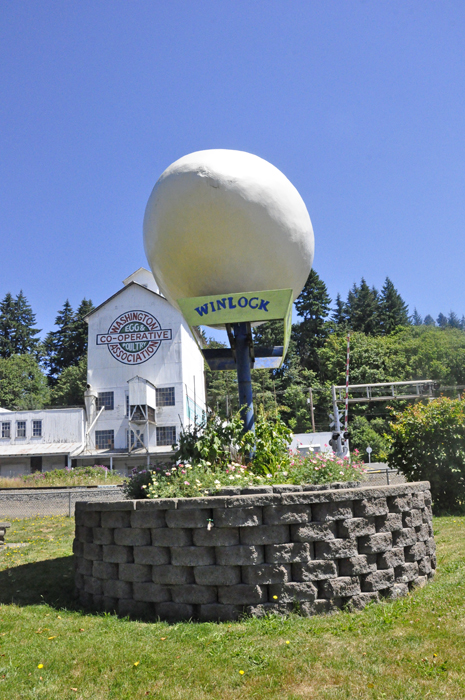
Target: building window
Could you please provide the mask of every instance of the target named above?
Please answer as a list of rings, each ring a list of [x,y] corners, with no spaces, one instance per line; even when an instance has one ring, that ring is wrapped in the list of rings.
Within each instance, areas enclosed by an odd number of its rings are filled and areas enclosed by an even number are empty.
[[[157,440],[157,446],[173,446],[176,442],[176,426],[163,426],[156,428]]]
[[[95,431],[95,443],[96,449],[114,449],[114,430],[102,430],[98,431]]]
[[[35,437],[42,437],[42,420],[33,420],[32,425],[32,436]]]
[[[11,436],[11,431],[10,426],[11,426],[10,422],[2,422],[1,435],[2,438],[10,438]]]
[[[42,457],[40,456],[32,456],[30,462],[31,471],[32,473],[37,472],[42,472]]]
[[[114,392],[99,392],[97,400],[97,410],[101,409],[102,407],[106,410],[114,410]]]
[[[167,388],[156,388],[156,399],[157,407],[171,406],[175,405],[175,387],[169,387]]]
[[[125,398],[125,403],[126,411],[125,413],[126,417],[129,417],[129,409],[130,411],[129,404],[129,395],[130,394],[126,393]]]
[[[16,426],[16,437],[19,438],[25,438],[26,436],[26,421],[17,421]]]
[[[127,430],[127,447],[128,451],[132,449],[144,448],[144,433],[138,430]],[[129,444],[129,436],[131,439],[131,444]]]

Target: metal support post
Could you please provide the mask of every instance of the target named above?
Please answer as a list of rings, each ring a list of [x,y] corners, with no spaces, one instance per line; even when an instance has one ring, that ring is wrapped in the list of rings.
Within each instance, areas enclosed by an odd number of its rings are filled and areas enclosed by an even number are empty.
[[[335,452],[336,452],[337,456],[342,457],[343,455],[342,443],[341,434],[341,429],[339,415],[338,406],[337,408],[336,389],[334,385],[331,388],[333,406],[334,424],[334,434],[338,433],[337,434],[337,444]],[[334,443],[332,448],[334,449]]]
[[[244,427],[244,432],[254,431],[254,417],[253,398],[251,376],[251,366],[250,345],[251,339],[250,324],[244,323],[238,323],[233,325],[238,385],[240,409]]]
[[[309,397],[311,414],[312,430],[313,433],[315,433],[315,425],[314,414],[313,397],[312,388],[309,388]]]

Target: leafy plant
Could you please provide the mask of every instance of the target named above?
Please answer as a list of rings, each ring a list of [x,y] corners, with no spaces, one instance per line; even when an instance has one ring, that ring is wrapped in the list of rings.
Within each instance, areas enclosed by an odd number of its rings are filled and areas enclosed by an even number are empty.
[[[425,404],[421,403],[410,406],[401,413],[395,414],[395,421],[391,426],[391,446],[388,458],[390,466],[403,472],[408,480],[430,480],[435,510],[444,512],[464,509],[465,505],[465,401],[453,400],[444,397]]]
[[[292,432],[278,416],[272,416],[260,406],[256,414],[255,425],[255,432],[248,432],[241,438],[240,445],[242,454],[253,452],[254,454],[251,467],[254,472],[258,473],[275,475],[279,468],[288,467],[290,463],[289,445],[292,438]]]

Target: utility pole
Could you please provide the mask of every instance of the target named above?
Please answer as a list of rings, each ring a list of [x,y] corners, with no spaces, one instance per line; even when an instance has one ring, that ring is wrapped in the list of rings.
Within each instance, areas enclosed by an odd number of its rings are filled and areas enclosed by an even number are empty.
[[[313,399],[312,388],[309,388],[309,400],[311,413],[312,431],[314,433],[316,432],[315,428],[314,413]]]

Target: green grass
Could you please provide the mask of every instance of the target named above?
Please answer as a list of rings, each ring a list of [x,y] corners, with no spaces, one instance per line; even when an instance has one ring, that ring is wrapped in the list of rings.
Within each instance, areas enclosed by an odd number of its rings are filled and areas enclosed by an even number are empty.
[[[27,542],[27,546],[0,552],[0,700],[89,698],[93,700],[159,698],[170,700],[328,699],[335,700],[419,700],[423,698],[465,700],[465,518],[443,517],[435,520],[439,567],[435,581],[403,600],[372,606],[360,613],[305,619],[296,616],[218,624],[149,624],[119,619],[112,615],[90,615],[73,608],[71,547],[74,521],[61,517],[14,521],[6,539],[11,542]]]

